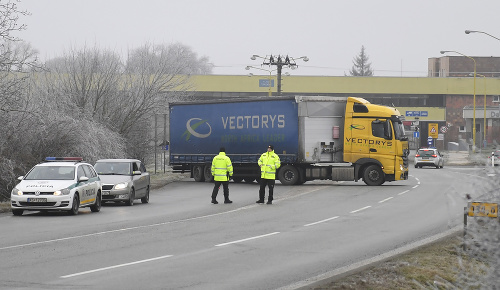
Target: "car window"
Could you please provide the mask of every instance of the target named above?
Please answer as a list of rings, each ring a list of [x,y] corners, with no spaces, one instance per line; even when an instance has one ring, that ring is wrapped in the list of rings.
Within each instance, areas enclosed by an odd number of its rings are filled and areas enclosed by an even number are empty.
[[[143,163],[141,161],[140,164],[140,169],[142,173],[143,171],[143,173],[147,172],[145,167]]]
[[[93,175],[93,171],[89,165],[82,165],[83,169],[84,169],[85,175],[86,176],[90,179],[91,178],[96,176]]]
[[[129,162],[97,162],[94,167],[100,175],[129,175],[131,174],[130,169],[131,167]]]
[[[131,170],[135,171],[139,171],[140,170],[138,164],[137,163],[139,162],[132,162],[132,167],[133,169]]]
[[[92,166],[88,165],[86,165],[88,168],[90,172],[92,178],[93,177],[97,177],[97,174],[95,170]]]
[[[29,180],[72,180],[74,177],[74,167],[66,166],[35,166],[25,177],[24,179]]]
[[[418,153],[421,157],[430,157],[435,154],[437,154],[433,151],[435,150],[419,150]]]
[[[78,166],[77,173],[77,179],[78,181],[81,177],[86,176],[85,172],[83,168],[83,166]]]

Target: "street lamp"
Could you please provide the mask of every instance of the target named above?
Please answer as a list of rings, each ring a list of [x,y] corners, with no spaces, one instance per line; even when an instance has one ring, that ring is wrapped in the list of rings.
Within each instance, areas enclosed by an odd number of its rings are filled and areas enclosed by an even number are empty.
[[[486,141],[486,76],[485,76],[481,74],[476,74],[479,76],[483,77],[484,85],[484,116],[483,133],[483,144],[485,139]]]
[[[271,55],[263,57],[263,56],[253,54],[250,59],[255,60],[258,58],[264,59],[262,65],[272,66],[276,66],[277,74],[277,94],[281,96],[281,79],[282,69],[284,66],[295,70],[298,66],[296,63],[297,60],[301,59],[305,62],[309,61],[309,58],[306,56],[302,56],[297,58],[291,57],[287,55],[286,56],[278,55]]]
[[[472,149],[473,153],[475,153],[476,139],[475,112],[476,108],[476,63],[475,59],[471,57],[456,51],[440,51],[441,54],[450,53],[455,53],[466,57],[474,61],[474,77],[473,84],[474,82],[473,93],[473,141],[473,145]]]
[[[466,30],[465,29],[465,34],[476,33],[480,33],[485,34],[500,41],[500,39],[492,35],[482,31]]]
[[[271,85],[271,75],[273,71],[276,71],[276,69],[270,70],[265,69],[257,67],[250,66],[246,66],[245,68],[246,70],[255,69],[261,70],[269,72],[268,85],[269,88],[268,95],[270,97],[272,96]],[[251,74],[250,72],[249,76],[253,76],[252,72]]]

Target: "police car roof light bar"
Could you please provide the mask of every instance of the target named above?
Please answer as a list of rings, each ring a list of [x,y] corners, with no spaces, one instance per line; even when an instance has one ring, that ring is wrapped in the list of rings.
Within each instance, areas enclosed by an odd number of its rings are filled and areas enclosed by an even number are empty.
[[[83,158],[81,157],[46,157],[45,160],[48,161],[83,161]]]

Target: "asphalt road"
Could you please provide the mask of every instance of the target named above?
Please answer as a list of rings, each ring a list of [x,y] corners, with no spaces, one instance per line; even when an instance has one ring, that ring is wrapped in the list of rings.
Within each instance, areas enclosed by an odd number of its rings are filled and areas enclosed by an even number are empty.
[[[213,184],[195,182],[189,179],[173,183],[161,189],[152,191],[150,204],[137,204],[132,207],[118,205],[104,205],[100,213],[91,213],[89,209],[80,209],[80,215],[73,216],[57,213],[26,213],[19,218],[7,213],[0,214],[0,289],[291,289],[303,287],[352,266],[381,257],[387,253],[457,228],[463,223],[463,208],[466,204],[465,194],[479,195],[493,174],[486,169],[461,167],[446,167],[442,169],[426,168],[412,170],[409,181],[392,182],[379,187],[370,187],[361,182],[345,182],[317,181],[298,186],[276,186],[274,205],[254,204],[258,196],[258,184],[230,183],[230,197],[235,203],[214,205],[209,202]],[[223,201],[222,188],[218,200]]]

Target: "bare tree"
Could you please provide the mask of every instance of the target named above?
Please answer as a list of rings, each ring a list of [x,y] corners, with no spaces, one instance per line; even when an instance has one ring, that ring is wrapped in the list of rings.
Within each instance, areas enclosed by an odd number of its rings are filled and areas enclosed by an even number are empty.
[[[25,29],[25,25],[18,25],[19,16],[28,15],[27,11],[20,11],[17,6],[16,1],[2,1],[0,4],[0,122],[3,126],[0,126],[0,164],[0,199],[9,197],[10,190],[14,183],[15,170],[18,165],[18,153],[15,146],[14,132],[19,133],[20,116],[30,113],[26,109],[26,103],[23,97],[27,90],[28,70],[36,66],[36,51],[13,35],[14,33]]]
[[[48,71],[45,75],[45,89],[49,90],[59,96],[66,98],[78,108],[80,112],[98,121],[104,121],[102,118],[109,114],[109,111],[116,108],[109,108],[109,103],[119,89],[121,74],[123,67],[119,55],[113,52],[107,51],[102,51],[95,47],[91,49],[85,47],[80,50],[73,49],[63,57],[48,61],[46,64]]]

